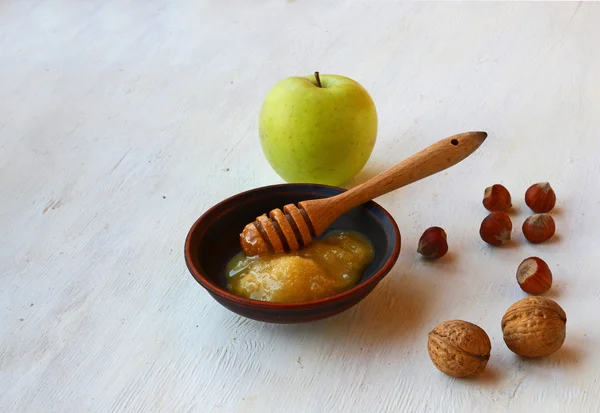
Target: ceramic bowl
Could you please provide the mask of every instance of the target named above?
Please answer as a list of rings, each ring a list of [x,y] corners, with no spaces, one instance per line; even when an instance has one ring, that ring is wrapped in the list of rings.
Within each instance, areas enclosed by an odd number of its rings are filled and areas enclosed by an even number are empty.
[[[242,298],[227,291],[225,268],[228,261],[241,250],[239,242],[239,234],[247,223],[251,222],[258,216],[275,208],[280,208],[289,203],[296,203],[303,200],[329,197],[341,193],[345,189],[335,187],[312,184],[283,184],[257,188],[233,196],[219,203],[204,213],[192,226],[185,241],[185,258],[188,269],[197,282],[218,302],[228,309],[243,316],[260,321],[278,323],[302,323],[330,317],[348,309],[363,300],[391,270],[398,258],[401,243],[399,230],[393,217],[383,208],[372,200],[348,212],[332,224],[331,230],[355,230],[368,237],[374,246],[375,256],[359,283],[351,289],[336,295],[317,300],[287,303],[274,303]]]

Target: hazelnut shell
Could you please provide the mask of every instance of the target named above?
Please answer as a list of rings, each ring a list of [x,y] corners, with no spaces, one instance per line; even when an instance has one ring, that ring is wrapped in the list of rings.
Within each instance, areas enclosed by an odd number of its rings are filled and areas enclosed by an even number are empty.
[[[548,182],[541,182],[533,185],[528,188],[525,195],[525,202],[534,212],[541,213],[545,213],[550,211],[554,208],[556,201],[556,196],[554,191]]]
[[[511,239],[512,223],[509,216],[503,212],[497,211],[489,214],[482,222],[480,228],[480,235],[483,240],[489,244],[496,246],[502,245],[506,243]]]
[[[526,293],[535,295],[545,293],[551,288],[552,282],[552,273],[545,261],[537,257],[529,257],[521,262],[517,271],[516,277],[520,287]]]
[[[448,249],[447,237],[445,231],[439,227],[430,227],[423,233],[419,241],[417,252],[427,258],[435,259],[443,256],[447,253]]]
[[[536,243],[541,243],[551,238],[555,233],[555,222],[551,215],[545,213],[540,214],[536,214],[529,217],[525,220],[522,226],[522,230],[525,237],[529,242]]]
[[[505,211],[509,210],[512,206],[511,200],[511,196],[509,192],[504,186],[499,184],[495,184],[485,189],[483,201],[483,205],[487,210],[492,212],[497,211]]]

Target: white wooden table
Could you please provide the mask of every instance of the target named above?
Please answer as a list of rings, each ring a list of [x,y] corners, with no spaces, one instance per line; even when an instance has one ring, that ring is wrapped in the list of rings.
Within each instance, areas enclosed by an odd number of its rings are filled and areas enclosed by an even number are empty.
[[[119,1],[8,1],[0,3],[0,412],[447,412],[496,411],[597,412],[600,408],[600,276],[600,5],[587,3],[538,4],[403,4],[391,1],[353,1],[327,5],[306,1],[241,2]],[[306,325],[269,325],[239,317],[221,307],[188,275],[183,258],[183,239],[194,220],[210,206],[240,191],[281,181],[264,159],[257,136],[257,115],[262,99],[277,79],[317,71],[346,75],[362,83],[372,95],[379,110],[380,128],[377,145],[367,166],[352,183],[361,182],[440,138],[467,130],[485,129],[491,135],[474,156],[450,170],[378,199],[397,219],[404,240],[400,258],[392,272],[363,303],[337,317]],[[519,360],[503,343],[499,320],[508,306],[524,296],[514,278],[519,261],[534,254],[547,260],[556,281],[550,294],[567,312],[567,340],[560,351],[542,360]],[[486,330],[492,339],[492,356],[486,372],[475,379],[457,380],[443,375],[432,366],[426,350],[427,332],[438,322],[456,318],[472,321]],[[511,189],[517,210],[513,215],[515,246],[492,250],[478,238],[479,223],[486,213],[480,204],[485,186],[499,182]],[[522,196],[531,183],[549,180],[557,192],[557,236],[549,244],[533,246],[525,241],[519,229],[528,212]],[[437,263],[424,263],[415,252],[420,233],[431,224],[446,228],[452,253]]]

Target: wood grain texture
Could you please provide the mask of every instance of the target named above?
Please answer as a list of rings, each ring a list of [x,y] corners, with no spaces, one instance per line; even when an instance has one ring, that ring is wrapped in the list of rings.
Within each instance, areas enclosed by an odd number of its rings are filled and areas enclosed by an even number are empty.
[[[240,236],[240,244],[245,254],[249,256],[296,251],[311,242],[311,236],[317,237],[325,233],[336,220],[350,210],[376,198],[453,166],[472,154],[484,141],[487,136],[486,132],[466,132],[442,139],[375,176],[343,193],[331,197],[299,201],[297,207],[293,204],[286,204],[283,208],[287,215],[279,208],[271,210],[268,217],[264,214],[245,226]],[[282,224],[287,225],[288,230],[282,229]]]
[[[299,202],[299,207],[305,210],[317,236],[325,232],[334,221],[346,212],[364,203],[444,170],[455,165],[473,153],[484,141],[487,135],[485,132],[466,132],[442,139],[425,148],[394,166],[343,193],[330,198]]]
[[[600,55],[598,51],[598,3],[437,3],[409,4],[386,1],[311,2],[307,1],[200,2],[194,1],[82,2],[3,1],[0,7],[0,370],[0,412],[377,412],[564,411],[599,412],[600,331],[596,328],[600,305],[599,213]],[[383,196],[377,200],[394,215],[402,231],[403,247],[395,269],[362,304],[330,320],[295,326],[261,324],[235,316],[214,302],[186,272],[182,250],[186,232],[199,214],[224,198],[253,187],[281,182],[262,156],[257,134],[257,117],[262,100],[274,82],[286,76],[312,74],[316,70],[350,76],[365,86],[376,103],[380,120],[378,140],[368,165],[348,186],[355,186],[442,137],[467,130],[488,130],[488,140],[468,161],[419,183]],[[499,322],[507,308],[525,295],[514,280],[518,263],[532,254],[544,258],[555,275],[549,296],[560,304],[568,316],[566,343],[559,352],[540,360],[517,359],[504,345]],[[531,183],[549,180],[557,194],[555,238],[547,244],[530,245],[516,228],[511,247],[491,248],[476,233],[486,212],[481,205],[484,188],[499,182],[513,194],[515,229],[530,213],[522,198]],[[426,352],[427,334],[439,321],[462,319],[480,325],[490,336],[493,351],[483,376],[460,381],[444,376],[432,365]],[[451,252],[438,262],[423,262],[415,251],[421,231],[434,224],[445,228]]]

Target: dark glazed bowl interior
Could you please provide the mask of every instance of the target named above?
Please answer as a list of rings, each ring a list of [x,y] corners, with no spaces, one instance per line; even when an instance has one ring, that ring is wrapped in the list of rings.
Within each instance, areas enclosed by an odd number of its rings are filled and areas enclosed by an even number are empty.
[[[340,188],[313,184],[283,184],[258,188],[235,195],[219,203],[202,215],[189,230],[185,245],[185,259],[189,270],[196,280],[221,304],[230,310],[246,317],[261,321],[283,323],[297,323],[311,321],[329,317],[350,308],[364,298],[391,269],[397,260],[400,249],[400,234],[396,223],[387,211],[372,200],[350,211],[341,217],[331,226],[331,230],[355,230],[368,237],[374,246],[375,253],[374,260],[366,270],[360,282],[352,289],[330,297],[311,301],[287,303],[272,303],[242,298],[227,292],[225,268],[228,260],[241,251],[239,235],[246,224],[253,221],[257,216],[288,204],[310,199],[330,197],[344,191]]]

